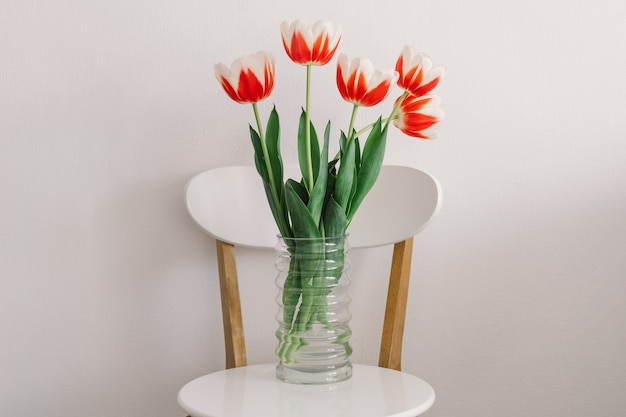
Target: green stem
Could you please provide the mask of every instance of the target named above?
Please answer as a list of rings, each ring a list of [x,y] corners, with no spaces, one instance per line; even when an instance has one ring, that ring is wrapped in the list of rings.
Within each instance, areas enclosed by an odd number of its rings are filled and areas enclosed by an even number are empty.
[[[307,170],[308,179],[307,186],[310,193],[313,190],[314,184],[311,149],[311,140],[310,117],[310,102],[311,66],[310,64],[306,66],[307,71],[306,76],[306,91],[305,114],[305,138],[306,148]]]
[[[355,134],[355,137],[359,137],[360,136],[364,133],[371,129],[376,123],[377,122],[374,122],[366,126],[360,130]],[[391,119],[389,118],[386,118],[382,119],[382,122],[386,122]],[[395,119],[395,116],[394,117]]]
[[[354,126],[356,118],[357,111],[359,107],[359,105],[354,103],[353,107],[349,126],[348,135],[348,142],[355,137],[358,137],[358,134],[353,134]]]
[[[358,137],[362,133],[373,126],[373,124],[372,124],[353,135],[355,120],[356,122],[356,116],[359,105],[354,103],[352,111],[348,131],[347,142],[350,142],[353,138]],[[334,158],[335,160],[339,158],[340,154],[340,152],[338,152]]]

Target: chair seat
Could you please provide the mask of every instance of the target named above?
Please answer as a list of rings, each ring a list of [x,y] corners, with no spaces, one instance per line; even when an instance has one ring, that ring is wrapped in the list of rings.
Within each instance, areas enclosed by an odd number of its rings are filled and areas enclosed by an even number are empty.
[[[434,390],[428,383],[410,374],[381,367],[354,364],[352,379],[339,383],[326,385],[296,385],[283,382],[275,377],[275,364],[264,364],[229,369],[200,377],[190,382],[181,389],[178,395],[178,404],[192,417],[237,417],[242,416],[309,417],[412,417],[420,415],[431,407],[435,399]]]

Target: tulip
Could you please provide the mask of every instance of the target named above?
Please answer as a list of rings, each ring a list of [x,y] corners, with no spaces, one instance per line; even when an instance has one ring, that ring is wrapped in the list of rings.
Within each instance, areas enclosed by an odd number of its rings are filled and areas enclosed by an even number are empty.
[[[241,57],[234,61],[230,67],[220,63],[215,65],[215,75],[226,93],[230,98],[239,103],[251,103],[254,113],[258,129],[258,143],[261,149],[262,156],[258,159],[264,163],[271,194],[271,198],[274,205],[280,205],[280,197],[273,174],[274,170],[267,143],[264,130],[261,122],[257,103],[267,98],[273,90],[275,74],[275,58],[270,52],[261,51],[254,54]]]
[[[445,68],[440,66],[434,68],[432,61],[426,54],[418,53],[410,46],[405,46],[396,63],[396,70],[399,74],[398,85],[412,94],[416,96],[421,96],[426,94],[436,87],[445,72]]]
[[[340,54],[338,61],[336,76],[337,85],[341,96],[345,100],[356,105],[368,107],[376,105],[386,98],[392,87],[396,76],[395,71],[392,70],[386,71],[375,70],[372,63],[368,59],[355,58],[351,60],[344,54]]]
[[[296,20],[290,23],[288,22],[282,22],[280,27],[283,45],[289,58],[296,63],[304,65],[325,65],[331,60],[338,46],[341,36],[341,28],[326,21],[319,21],[310,26],[300,20]]]
[[[443,119],[444,113],[440,108],[440,97],[433,95],[427,95],[419,97],[409,94],[399,98],[397,114],[393,122],[396,127],[409,136],[425,139],[435,139],[437,136],[436,128],[439,121]]]
[[[275,67],[275,60],[272,54],[263,50],[255,54],[244,56],[236,60],[231,64],[230,68],[225,65],[220,63],[215,65],[215,75],[226,93],[230,98],[239,103],[256,103],[265,99],[270,95],[274,87]]]
[[[304,140],[303,146],[305,150],[306,167],[303,171],[303,175],[307,189],[312,191],[314,183],[311,147],[310,104],[311,69],[313,65],[319,66],[327,64],[333,56],[338,46],[341,36],[341,28],[325,21],[319,21],[310,26],[299,20],[291,22],[282,22],[280,28],[283,45],[288,56],[296,63],[306,66],[306,94],[304,130],[303,134]]]

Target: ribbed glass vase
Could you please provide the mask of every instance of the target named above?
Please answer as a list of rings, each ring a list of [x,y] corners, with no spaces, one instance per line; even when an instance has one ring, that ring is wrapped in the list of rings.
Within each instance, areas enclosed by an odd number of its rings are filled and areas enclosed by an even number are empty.
[[[276,352],[278,363],[276,370],[277,377],[286,382],[304,384],[324,384],[342,381],[352,377],[352,367],[350,359],[352,350],[349,342],[351,334],[349,323],[351,316],[348,308],[350,300],[347,289],[350,283],[347,271],[349,267],[348,256],[349,244],[346,236],[334,238],[278,238],[276,266],[278,270],[276,283],[280,291],[277,300],[279,307],[277,318],[279,325],[276,335],[278,339],[278,346]]]

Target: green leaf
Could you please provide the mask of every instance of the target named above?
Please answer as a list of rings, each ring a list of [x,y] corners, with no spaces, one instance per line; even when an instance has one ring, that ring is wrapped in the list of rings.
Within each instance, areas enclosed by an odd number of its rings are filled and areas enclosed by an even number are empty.
[[[302,237],[319,238],[320,236],[318,228],[307,207],[293,187],[295,182],[291,180],[287,182],[285,189],[286,200],[292,223],[294,237]]]
[[[335,199],[340,206],[345,210],[347,209],[353,192],[353,188],[355,180],[355,151],[356,149],[354,140],[350,140],[346,145],[345,153],[342,155],[335,186]]]
[[[347,140],[347,138],[344,132],[342,130],[339,142],[340,148],[340,153],[341,155],[345,154],[346,150]]]
[[[384,157],[388,129],[386,124],[385,128],[381,131],[375,128],[371,131],[364,148],[361,168],[358,174],[356,191],[352,199],[350,208],[348,214],[348,222],[351,221],[358,208],[367,194],[371,189],[378,178]]]
[[[303,184],[292,179],[288,179],[286,185],[291,187],[296,193],[303,203],[306,205],[308,204],[309,198],[308,192]]]
[[[255,129],[250,126],[250,135],[254,150],[254,156],[255,166],[259,174],[264,182],[269,180],[269,176],[265,165],[262,147],[261,140]]]
[[[314,183],[319,170],[320,158],[320,151],[318,138],[312,123],[310,123],[310,143],[308,147],[311,157],[312,173],[313,177],[311,180],[308,170],[308,166],[309,162],[307,156],[306,129],[306,112],[302,110],[299,123],[298,136],[298,158],[303,178],[306,184]]]
[[[274,107],[271,113],[267,124],[266,133],[266,143],[268,155],[273,176],[273,183],[275,188],[279,194],[279,198],[282,198],[283,186],[283,166],[280,149],[280,126],[278,113]]]
[[[281,184],[282,193],[281,198],[280,204],[284,220],[284,231],[281,231],[281,235],[284,237],[293,237],[293,232],[292,232],[289,220],[289,214],[286,202],[285,192],[284,185]]]
[[[358,136],[353,139],[355,142],[355,161],[356,173],[358,174],[359,171],[361,166],[361,151],[360,142]]]
[[[345,234],[348,222],[343,208],[339,205],[333,197],[331,197],[326,204],[326,209],[324,215],[324,224],[325,236],[330,237],[342,236]]]
[[[290,237],[291,233],[288,228],[288,224],[283,216],[286,211],[276,204],[274,199],[272,193],[271,187],[269,181],[263,181],[264,190],[273,216],[278,228],[281,235],[285,237]]]
[[[320,223],[323,208],[326,198],[328,170],[328,152],[330,132],[331,123],[328,121],[325,131],[322,152],[320,157],[319,170],[315,184],[309,198],[308,205],[309,210],[318,227]]]
[[[364,147],[362,157],[363,160],[367,159],[368,156],[376,145],[381,135],[382,129],[382,119],[380,116],[372,128],[369,134]],[[384,129],[387,130],[387,124]]]

